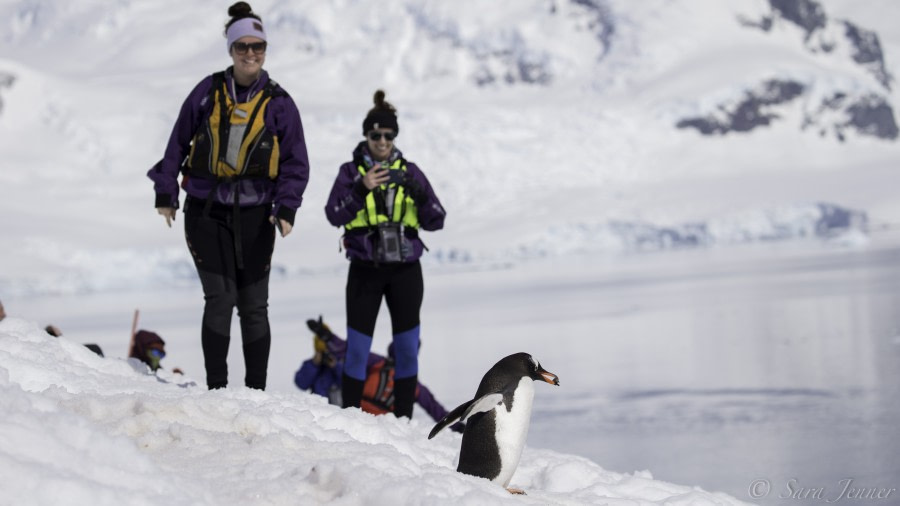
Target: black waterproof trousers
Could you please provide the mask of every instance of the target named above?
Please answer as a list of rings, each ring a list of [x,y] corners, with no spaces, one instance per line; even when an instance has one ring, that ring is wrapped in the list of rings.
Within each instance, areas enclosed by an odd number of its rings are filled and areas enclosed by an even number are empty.
[[[420,322],[420,314],[424,293],[424,286],[421,266],[419,262],[374,265],[374,263],[355,260],[350,263],[345,294],[346,298],[346,314],[348,327],[369,336],[373,335],[382,301],[386,302],[391,319],[393,333],[397,334],[418,326]]]
[[[240,320],[244,360],[246,370],[245,383],[247,387],[264,390],[266,385],[267,368],[271,339],[267,308],[269,274],[275,238],[275,226],[268,221],[272,205],[242,207],[236,215],[232,206],[213,204],[204,213],[205,201],[188,197],[185,206],[185,236],[203,288],[205,303],[203,315],[201,335],[208,385],[210,389],[223,388],[228,384],[227,356],[229,347],[232,316],[236,306]],[[238,268],[235,238],[237,232],[243,268]]]
[[[356,375],[366,377],[363,368],[370,349],[377,318],[382,300],[386,302],[391,318],[397,364],[394,386],[394,412],[396,416],[412,417],[417,381],[417,359],[419,340],[420,311],[424,293],[424,286],[420,262],[377,265],[373,263],[355,260],[350,265],[346,289],[346,306],[348,330],[347,346],[348,350],[347,361],[342,379],[342,395],[344,407],[360,407],[365,382],[348,375],[348,369],[355,368]],[[354,367],[350,363],[352,357],[356,357]]]

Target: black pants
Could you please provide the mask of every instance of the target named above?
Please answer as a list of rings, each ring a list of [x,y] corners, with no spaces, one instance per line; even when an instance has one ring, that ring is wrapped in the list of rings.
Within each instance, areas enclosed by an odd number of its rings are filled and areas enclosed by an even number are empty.
[[[347,323],[349,327],[368,336],[373,336],[382,299],[386,302],[390,314],[393,334],[398,334],[418,326],[420,322],[420,312],[424,291],[424,286],[420,262],[376,265],[368,262],[352,261],[349,268],[346,292]]]
[[[209,389],[225,387],[228,383],[227,356],[229,347],[232,316],[236,306],[240,320],[244,360],[246,370],[245,385],[252,388],[265,389],[271,338],[267,309],[269,273],[275,238],[275,226],[268,221],[272,206],[266,205],[241,208],[239,213],[243,269],[238,269],[234,241],[235,233],[234,212],[231,206],[212,204],[208,216],[204,216],[205,201],[189,197],[185,204],[185,236],[203,287],[205,303],[202,324],[201,337]]]
[[[368,356],[382,299],[386,302],[391,316],[395,364],[394,413],[398,416],[412,417],[417,382],[420,310],[423,298],[424,288],[420,262],[376,265],[367,262],[353,261],[350,266],[346,290],[346,305],[348,328],[344,372],[342,378],[342,394],[345,407],[360,407]]]

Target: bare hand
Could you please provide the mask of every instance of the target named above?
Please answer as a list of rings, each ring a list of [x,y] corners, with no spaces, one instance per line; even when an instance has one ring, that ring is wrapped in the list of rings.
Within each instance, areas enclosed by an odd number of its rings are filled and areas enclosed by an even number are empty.
[[[270,216],[269,219],[270,223],[276,224],[276,218],[280,224],[279,230],[280,229],[282,237],[289,235],[292,229],[292,225],[285,220],[277,218],[274,216]]]
[[[389,169],[379,166],[368,171],[362,180],[367,189],[372,190],[379,185],[387,183],[390,178]]]
[[[175,222],[176,213],[176,209],[173,207],[158,207],[157,210],[159,214],[165,217],[168,227],[171,228],[173,220]]]

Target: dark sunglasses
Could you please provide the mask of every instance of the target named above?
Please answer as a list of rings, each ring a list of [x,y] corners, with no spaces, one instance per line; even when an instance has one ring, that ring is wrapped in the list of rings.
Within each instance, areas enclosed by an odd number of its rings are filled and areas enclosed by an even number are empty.
[[[232,46],[237,54],[246,54],[248,50],[252,49],[254,53],[259,54],[265,53],[267,48],[267,44],[266,40],[261,42],[248,43],[242,42],[234,42]]]
[[[389,132],[383,133],[375,131],[371,131],[368,135],[368,138],[373,141],[380,141],[383,135],[386,140],[390,141],[394,140],[397,134],[394,132]]]

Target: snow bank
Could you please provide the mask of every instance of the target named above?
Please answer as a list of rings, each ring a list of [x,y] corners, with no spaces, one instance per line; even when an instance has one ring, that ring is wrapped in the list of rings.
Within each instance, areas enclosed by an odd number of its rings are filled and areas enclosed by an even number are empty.
[[[0,430],[0,474],[4,477],[0,500],[3,504],[177,504],[457,504],[741,504],[729,496],[653,480],[649,472],[622,474],[607,471],[587,459],[545,450],[527,449],[512,485],[528,490],[526,497],[514,497],[491,482],[457,473],[454,468],[461,436],[449,433],[428,441],[429,424],[417,419],[409,423],[390,417],[375,417],[356,411],[339,410],[321,398],[304,393],[278,394],[240,388],[209,392],[189,379],[163,371],[155,376],[137,362],[100,357],[66,338],[53,339],[31,322],[8,318],[0,324]]]

